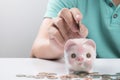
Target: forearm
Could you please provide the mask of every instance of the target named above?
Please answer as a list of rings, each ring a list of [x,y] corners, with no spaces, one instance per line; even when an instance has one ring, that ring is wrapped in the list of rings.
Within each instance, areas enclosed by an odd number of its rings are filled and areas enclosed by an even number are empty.
[[[62,53],[53,48],[52,44],[51,46],[49,40],[50,39],[44,39],[42,40],[43,39],[36,41],[38,40],[36,40],[33,46],[32,51],[32,57],[40,58],[45,59],[58,59],[63,56]]]

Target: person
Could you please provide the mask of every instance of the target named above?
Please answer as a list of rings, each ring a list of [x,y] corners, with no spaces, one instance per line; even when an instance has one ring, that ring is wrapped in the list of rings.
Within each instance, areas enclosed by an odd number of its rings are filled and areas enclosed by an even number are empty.
[[[49,1],[46,13],[44,17],[44,19],[40,27],[39,33],[38,34],[33,44],[32,49],[32,54],[31,52],[32,57],[40,58],[45,59],[58,59],[64,56],[64,46],[65,42],[69,39],[78,38],[89,38],[94,40],[96,44],[97,48],[97,58],[120,58],[120,34],[120,0],[49,0]]]

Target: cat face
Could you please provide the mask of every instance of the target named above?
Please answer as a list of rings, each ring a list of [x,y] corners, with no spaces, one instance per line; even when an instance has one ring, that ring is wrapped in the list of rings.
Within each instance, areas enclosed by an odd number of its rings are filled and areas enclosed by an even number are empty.
[[[68,41],[65,46],[66,55],[68,62],[68,64],[72,67],[70,68],[74,68],[72,69],[79,71],[77,70],[82,71],[89,71],[91,69],[92,65],[93,62],[96,56],[96,48],[95,44],[92,40],[84,39],[73,39],[69,41]]]

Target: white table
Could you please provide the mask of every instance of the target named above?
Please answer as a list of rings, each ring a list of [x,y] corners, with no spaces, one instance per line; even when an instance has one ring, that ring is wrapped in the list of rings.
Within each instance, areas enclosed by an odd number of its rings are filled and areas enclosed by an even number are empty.
[[[65,68],[64,60],[53,61],[47,60],[38,59],[28,58],[0,58],[0,80],[33,80],[35,79],[20,78],[16,77],[16,74],[22,74],[35,75],[40,72],[55,72],[59,74],[64,74],[66,73]],[[93,70],[93,71],[102,73],[103,74],[108,73],[113,74],[119,72],[120,72],[120,59],[97,59],[95,62],[95,64]],[[36,78],[35,80],[37,80]]]

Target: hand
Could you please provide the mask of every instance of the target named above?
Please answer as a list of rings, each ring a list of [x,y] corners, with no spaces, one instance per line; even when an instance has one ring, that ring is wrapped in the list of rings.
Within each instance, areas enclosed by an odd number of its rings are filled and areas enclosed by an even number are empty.
[[[76,8],[69,9],[65,8],[63,9],[59,12],[58,17],[57,16],[54,20],[53,18],[53,25],[51,26],[50,27],[48,31],[50,44],[51,44],[51,48],[52,46],[57,52],[62,53],[63,53],[64,47],[65,42],[69,39],[76,38],[85,38],[88,34],[88,29],[82,24],[80,24],[80,22],[82,19],[82,15],[78,9]]]

